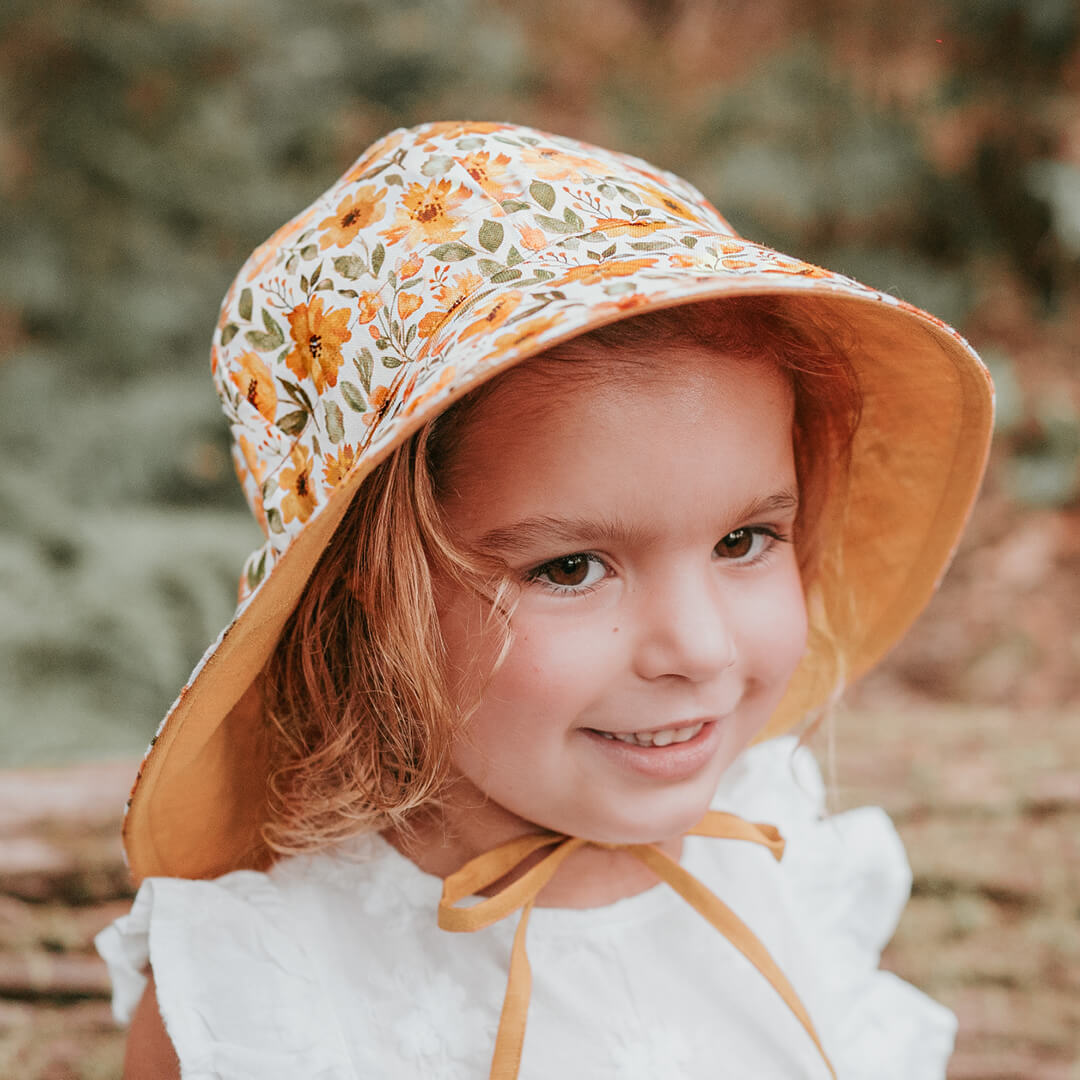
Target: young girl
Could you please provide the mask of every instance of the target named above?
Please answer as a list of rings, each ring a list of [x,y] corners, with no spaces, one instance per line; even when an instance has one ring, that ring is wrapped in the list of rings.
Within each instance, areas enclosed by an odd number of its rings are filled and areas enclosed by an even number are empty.
[[[371,149],[332,189],[255,251],[226,297],[213,348],[213,371],[234,438],[238,472],[267,542],[246,565],[237,617],[203,659],[154,740],[129,802],[124,841],[139,891],[132,910],[97,939],[113,973],[117,1017],[133,1018],[125,1075],[134,1078],[670,1077],[942,1077],[953,1040],[952,1015],[876,965],[911,886],[902,846],[883,812],[869,807],[824,819],[821,776],[791,730],[813,727],[841,689],[894,643],[928,600],[951,554],[981,478],[991,418],[990,382],[966,343],[934,318],[847,279],[741,239],[693,187],[636,159],[505,123],[441,123],[393,133]]]

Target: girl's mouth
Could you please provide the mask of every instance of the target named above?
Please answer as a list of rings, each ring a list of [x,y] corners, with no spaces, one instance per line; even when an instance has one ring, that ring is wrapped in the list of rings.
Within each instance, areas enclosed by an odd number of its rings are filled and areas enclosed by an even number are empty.
[[[595,734],[610,740],[617,740],[634,746],[647,747],[662,747],[691,740],[700,733],[705,725],[706,721],[700,721],[688,726],[651,731],[622,733],[602,731],[594,729]]]

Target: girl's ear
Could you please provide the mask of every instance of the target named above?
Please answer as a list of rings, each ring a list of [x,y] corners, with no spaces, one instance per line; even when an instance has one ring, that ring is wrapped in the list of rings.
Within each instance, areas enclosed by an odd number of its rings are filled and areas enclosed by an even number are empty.
[[[175,1049],[166,1031],[157,1003],[155,983],[151,972],[146,988],[133,1016],[128,1037],[124,1063],[123,1080],[180,1080],[180,1065]]]

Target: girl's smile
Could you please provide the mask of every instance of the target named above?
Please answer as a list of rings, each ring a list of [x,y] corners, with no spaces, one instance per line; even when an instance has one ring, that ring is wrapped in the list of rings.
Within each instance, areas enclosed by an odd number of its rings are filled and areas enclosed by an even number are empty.
[[[674,843],[703,816],[723,771],[766,724],[806,646],[806,615],[792,537],[797,509],[797,483],[792,451],[792,395],[786,378],[770,364],[736,360],[703,350],[659,358],[641,355],[605,364],[544,359],[509,373],[472,411],[444,469],[442,506],[451,530],[466,545],[505,564],[516,589],[509,646],[486,682],[479,675],[496,662],[502,641],[481,600],[465,588],[445,582],[438,600],[447,664],[467,721],[452,751],[457,783],[443,805],[440,832],[460,860],[537,826],[608,843]]]

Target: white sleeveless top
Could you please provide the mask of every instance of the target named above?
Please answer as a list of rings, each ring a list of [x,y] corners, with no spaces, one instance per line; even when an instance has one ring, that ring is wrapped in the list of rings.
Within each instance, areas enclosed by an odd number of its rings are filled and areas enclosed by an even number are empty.
[[[442,881],[422,872],[378,836],[362,836],[320,854],[284,860],[265,873],[238,871],[212,881],[146,879],[129,913],[101,932],[96,942],[114,981],[114,1014],[126,1023],[143,991],[147,963],[153,967],[161,1016],[179,1055],[183,1080],[476,1080],[488,1075],[517,916],[474,934],[449,934],[435,924]],[[684,843],[683,865],[735,911],[765,945],[802,1000],[841,1080],[941,1080],[957,1026],[953,1014],[892,974],[878,970],[879,952],[894,930],[909,893],[911,875],[900,839],[884,811],[869,806],[823,819],[823,783],[810,752],[786,736],[749,749],[726,772],[712,807],[778,826],[788,843],[781,863],[759,844],[690,836]],[[589,910],[535,908],[527,933],[533,985],[520,1080],[678,1080],[827,1078],[827,1069],[802,1026],[770,984],[733,946],[665,884],[635,896]]]

